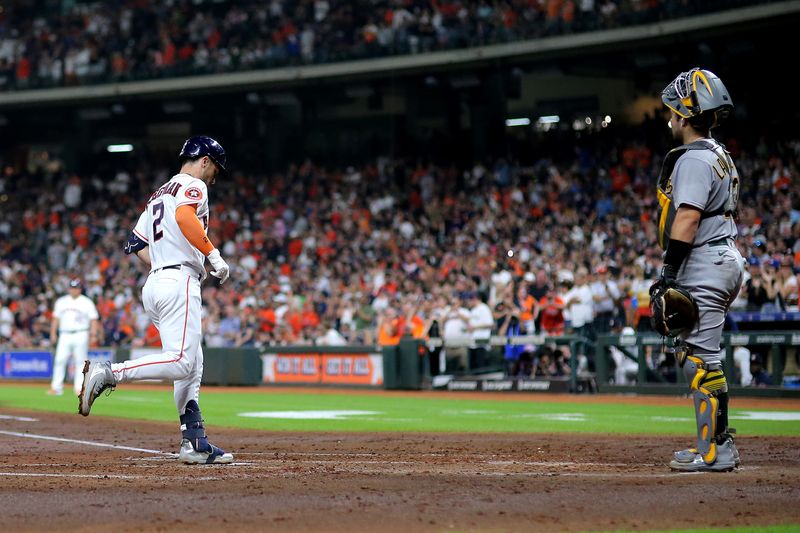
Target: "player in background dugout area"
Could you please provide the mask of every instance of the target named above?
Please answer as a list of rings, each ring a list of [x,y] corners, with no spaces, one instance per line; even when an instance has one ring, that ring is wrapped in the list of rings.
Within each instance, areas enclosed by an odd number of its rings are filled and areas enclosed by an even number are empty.
[[[696,303],[699,316],[695,324],[681,324],[673,331],[666,333],[677,340],[675,356],[689,383],[696,415],[697,439],[695,446],[675,453],[669,467],[682,471],[727,471],[739,466],[739,454],[733,440],[734,430],[728,427],[728,386],[722,363],[721,336],[727,312],[742,285],[744,261],[736,247],[737,228],[735,220],[739,189],[739,175],[730,155],[722,145],[711,136],[711,132],[733,109],[732,101],[722,81],[710,71],[695,68],[678,75],[662,92],[662,101],[670,111],[669,125],[673,139],[681,145],[666,155],[658,184],[659,215],[657,219],[659,243],[665,251],[661,276],[651,294],[657,293],[659,287],[675,287],[687,289]],[[668,320],[681,321],[676,312]]]
[[[182,436],[178,460],[188,464],[207,463],[231,463],[234,457],[208,442],[199,405],[199,395],[203,368],[201,302],[201,281],[206,278],[205,263],[207,258],[212,268],[210,273],[224,283],[229,275],[229,267],[206,234],[209,219],[208,186],[213,185],[218,175],[227,172],[225,151],[219,143],[210,137],[196,136],[186,140],[179,155],[181,171],[151,195],[125,247],[126,254],[134,254],[151,269],[141,294],[144,307],[160,334],[163,351],[118,364],[85,362],[83,386],[79,398],[79,413],[88,417],[93,402],[106,389],[115,387],[120,383],[142,380],[166,380],[174,382],[174,398],[179,416]]]
[[[75,278],[69,281],[68,294],[57,299],[54,306],[50,329],[51,344],[55,345],[52,380],[48,394],[62,396],[66,370],[71,359],[74,366],[74,377],[73,384],[76,396],[80,394],[83,377],[80,371],[80,364],[88,358],[88,350],[91,345],[99,342],[99,316],[95,304],[86,296],[82,294],[82,283],[80,279]]]

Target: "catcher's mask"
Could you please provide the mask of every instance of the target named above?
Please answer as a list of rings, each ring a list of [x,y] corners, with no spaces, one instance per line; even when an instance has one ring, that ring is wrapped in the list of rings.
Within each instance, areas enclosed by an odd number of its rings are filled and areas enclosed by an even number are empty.
[[[664,104],[682,118],[691,119],[707,113],[713,113],[713,120],[710,125],[712,127],[716,126],[726,118],[733,109],[733,103],[727,90],[719,77],[710,71],[698,68],[694,68],[687,72],[682,72],[662,90],[662,100]]]

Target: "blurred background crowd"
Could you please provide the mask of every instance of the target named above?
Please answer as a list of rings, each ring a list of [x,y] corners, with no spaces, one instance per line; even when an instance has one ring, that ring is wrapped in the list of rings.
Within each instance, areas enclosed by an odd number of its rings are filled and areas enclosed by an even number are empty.
[[[393,345],[405,336],[445,340],[439,367],[480,367],[487,357],[476,345],[490,337],[532,334],[594,338],[604,333],[643,332],[650,328],[648,289],[661,268],[661,251],[655,246],[656,178],[671,141],[656,94],[689,60],[723,75],[736,101],[735,133],[720,133],[742,175],[738,243],[747,262],[745,283],[733,309],[763,313],[797,310],[800,263],[800,192],[797,180],[800,138],[783,124],[795,124],[793,112],[771,104],[793,98],[785,84],[772,84],[765,99],[762,82],[749,72],[780,70],[776,49],[789,49],[796,5],[766,0],[504,0],[498,1],[424,0],[111,1],[17,0],[0,6],[0,282],[0,347],[48,347],[51,306],[75,275],[100,310],[103,346],[158,346],[160,337],[142,310],[140,291],[148,270],[134,258],[123,256],[122,247],[149,194],[178,171],[173,140],[202,132],[219,138],[227,148],[233,174],[211,188],[210,235],[232,268],[231,280],[220,287],[213,278],[204,282],[204,343],[211,347],[295,345]],[[550,376],[570,373],[566,348],[501,347],[510,374]],[[112,92],[38,90],[194,75],[222,75],[184,79],[181,83],[105,85]],[[265,80],[254,71],[291,65],[295,80]],[[467,54],[421,55],[503,43],[521,43]],[[358,74],[340,61],[359,59],[375,70]],[[582,346],[581,369],[593,365],[591,347]],[[648,351],[649,367],[675,368]],[[619,371],[632,370],[619,352],[613,355]],[[407,54],[403,63],[378,59]]]
[[[639,332],[649,330],[649,287],[661,267],[661,252],[655,245],[655,180],[668,143],[663,120],[654,117],[640,129],[619,129],[585,136],[557,157],[538,158],[526,164],[512,159],[478,162],[466,169],[427,161],[378,159],[346,168],[327,168],[308,160],[267,176],[235,172],[211,188],[210,234],[233,269],[230,281],[219,287],[212,278],[203,285],[205,345],[219,347],[301,344],[396,344],[402,335],[449,340],[530,333],[595,335],[628,327]],[[51,305],[73,275],[81,277],[102,318],[104,345],[157,346],[158,334],[143,311],[139,292],[148,270],[134,258],[124,256],[121,247],[151,191],[170,178],[178,166],[159,168],[144,160],[109,175],[79,175],[4,165],[0,184],[0,346],[48,346]],[[724,138],[743,177],[738,218],[739,246],[748,263],[745,284],[733,309],[758,311],[797,310],[800,257],[800,140],[774,141],[762,136],[752,143]],[[556,374],[567,372],[557,354],[550,360],[517,372]],[[519,361],[519,352],[506,358]],[[645,144],[641,139],[661,139]]]
[[[13,90],[237,71],[456,49],[585,31],[616,28],[761,3],[756,0],[688,2],[684,0],[522,0],[465,2],[458,0],[293,0],[248,1],[231,3],[173,0],[158,2],[147,0],[119,0],[109,2],[65,3],[54,8],[51,2],[13,2],[0,11],[0,89]]]

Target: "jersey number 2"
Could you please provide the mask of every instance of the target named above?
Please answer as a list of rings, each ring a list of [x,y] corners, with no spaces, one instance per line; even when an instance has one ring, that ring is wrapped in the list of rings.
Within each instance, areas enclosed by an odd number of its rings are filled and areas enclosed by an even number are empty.
[[[157,241],[163,237],[163,231],[158,228],[164,216],[164,207],[163,202],[158,202],[153,205],[153,237],[154,241]]]

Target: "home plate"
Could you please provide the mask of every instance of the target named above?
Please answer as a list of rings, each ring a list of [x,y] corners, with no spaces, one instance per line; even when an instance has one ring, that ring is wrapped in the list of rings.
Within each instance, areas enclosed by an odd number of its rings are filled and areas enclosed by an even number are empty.
[[[342,420],[353,416],[374,415],[381,414],[381,412],[353,410],[321,410],[317,411],[268,411],[239,413],[239,416],[245,417],[258,418],[293,419],[300,420]]]

